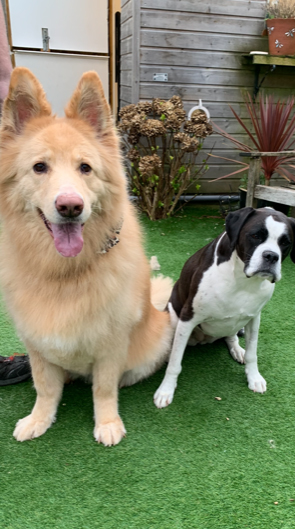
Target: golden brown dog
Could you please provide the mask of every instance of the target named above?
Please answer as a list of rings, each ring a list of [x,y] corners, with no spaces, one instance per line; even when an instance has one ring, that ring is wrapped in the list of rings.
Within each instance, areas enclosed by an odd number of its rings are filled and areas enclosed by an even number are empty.
[[[6,303],[21,338],[29,353],[37,399],[31,414],[17,422],[14,433],[15,439],[22,441],[42,435],[53,423],[62,392],[66,372],[82,375],[92,375],[95,418],[94,438],[106,445],[117,445],[126,432],[117,407],[118,386],[131,384],[153,373],[168,356],[172,332],[168,314],[157,310],[154,306],[164,307],[170,295],[171,283],[167,278],[157,278],[151,290],[150,269],[142,248],[140,228],[126,191],[126,182],[119,151],[119,143],[99,78],[94,72],[84,73],[65,111],[66,119],[53,116],[42,87],[30,71],[24,68],[16,68],[13,72],[8,96],[4,104],[0,139],[1,145],[0,206],[2,221],[1,259],[0,268],[2,288]]]

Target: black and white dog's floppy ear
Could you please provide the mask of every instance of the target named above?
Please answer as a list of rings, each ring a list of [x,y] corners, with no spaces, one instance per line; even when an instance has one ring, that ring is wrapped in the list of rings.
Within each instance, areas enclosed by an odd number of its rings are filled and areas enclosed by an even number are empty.
[[[234,212],[229,213],[226,218],[226,231],[230,241],[231,251],[235,249],[241,229],[248,218],[252,215],[255,210],[251,207],[246,207],[241,209]]]
[[[291,259],[295,264],[295,219],[293,218],[288,218],[289,222],[290,222],[293,233],[293,245],[290,254]]]

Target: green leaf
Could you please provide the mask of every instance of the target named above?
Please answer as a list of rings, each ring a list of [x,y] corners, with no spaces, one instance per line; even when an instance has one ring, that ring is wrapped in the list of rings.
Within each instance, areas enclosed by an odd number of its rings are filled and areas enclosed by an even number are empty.
[[[169,157],[171,161],[175,158],[174,157],[170,155]]]
[[[162,114],[160,118],[161,121],[164,121],[166,118],[165,114]]]

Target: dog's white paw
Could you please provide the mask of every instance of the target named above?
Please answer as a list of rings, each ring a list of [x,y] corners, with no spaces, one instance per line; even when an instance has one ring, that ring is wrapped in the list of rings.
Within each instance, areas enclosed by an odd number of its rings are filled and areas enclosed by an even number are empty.
[[[259,372],[258,372],[254,375],[247,374],[248,384],[249,389],[250,389],[255,392],[262,393],[266,392],[267,384],[265,380],[262,376],[261,376]]]
[[[173,400],[175,389],[177,385],[176,382],[165,382],[165,379],[154,394],[154,401],[155,405],[159,408],[163,408],[168,406]]]
[[[243,349],[239,344],[235,344],[229,348],[229,351],[234,360],[242,364],[244,364],[244,361],[245,349]]]
[[[31,440],[40,436],[44,434],[51,425],[53,421],[51,419],[40,421],[34,419],[32,413],[24,418],[19,420],[16,425],[13,435],[17,441],[21,441]]]
[[[117,445],[126,434],[126,430],[122,421],[118,416],[114,421],[106,423],[100,424],[94,428],[94,436],[97,442],[104,444],[106,446],[110,446]]]

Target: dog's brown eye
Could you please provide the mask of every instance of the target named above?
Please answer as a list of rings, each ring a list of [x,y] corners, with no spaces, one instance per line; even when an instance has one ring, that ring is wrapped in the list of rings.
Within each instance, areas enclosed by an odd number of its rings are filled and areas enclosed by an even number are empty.
[[[287,236],[282,236],[281,241],[280,239],[280,243],[284,246],[289,246],[291,242],[290,241]]]
[[[46,173],[48,169],[48,167],[46,163],[41,162],[34,164],[33,168],[35,172],[35,173],[39,174]]]
[[[251,234],[251,238],[255,240],[261,239],[259,238],[261,237],[257,234]]]
[[[90,173],[92,169],[90,165],[86,163],[82,163],[80,166],[80,171],[85,174]]]

